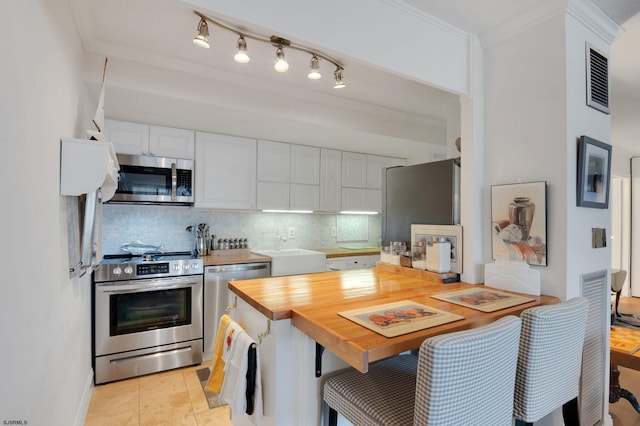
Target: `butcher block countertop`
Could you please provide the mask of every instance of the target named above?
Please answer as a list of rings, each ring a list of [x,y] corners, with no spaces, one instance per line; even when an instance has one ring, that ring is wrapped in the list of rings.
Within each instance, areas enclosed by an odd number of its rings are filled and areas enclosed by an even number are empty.
[[[330,272],[229,282],[229,289],[270,320],[292,319],[292,324],[311,338],[362,372],[366,372],[370,362],[388,357],[409,350],[418,348],[425,338],[439,334],[467,329],[487,324],[505,315],[519,315],[523,310],[537,305],[558,303],[558,299],[550,296],[530,296],[534,301],[488,313],[435,299],[430,295],[471,288],[485,288],[480,285],[473,285],[461,282],[446,284],[429,280],[429,275],[416,276],[410,269],[404,273],[403,268],[392,267],[379,263],[376,268]],[[337,312],[364,308],[406,300],[463,316],[464,319],[390,338],[381,335],[341,316]]]
[[[214,250],[208,255],[202,257],[203,261],[205,267],[210,266],[247,263],[262,262],[270,262],[271,258],[263,255],[254,253],[249,249],[232,249],[228,250]]]

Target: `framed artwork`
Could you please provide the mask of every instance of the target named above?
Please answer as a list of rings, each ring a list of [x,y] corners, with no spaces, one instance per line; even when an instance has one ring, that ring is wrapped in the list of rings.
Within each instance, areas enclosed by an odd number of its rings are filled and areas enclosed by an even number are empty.
[[[577,198],[576,202],[577,206],[594,208],[607,209],[609,204],[609,195],[611,159],[611,146],[587,136],[581,136],[578,145],[578,165],[577,188]]]
[[[462,270],[462,225],[433,225],[411,224],[411,247],[415,246],[418,241],[423,241],[428,243],[431,239],[442,237],[446,238],[451,244],[451,259],[450,257],[451,272],[462,274]]]
[[[500,185],[491,186],[491,217],[492,259],[499,260],[523,261],[531,265],[547,266],[546,189],[546,181]]]

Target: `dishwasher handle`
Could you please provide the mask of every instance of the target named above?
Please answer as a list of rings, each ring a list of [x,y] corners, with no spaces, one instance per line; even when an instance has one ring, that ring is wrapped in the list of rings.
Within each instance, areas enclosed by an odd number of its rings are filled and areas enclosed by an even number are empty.
[[[269,263],[251,263],[249,264],[234,264],[224,265],[206,266],[205,270],[207,274],[212,273],[239,272],[258,270],[265,270],[269,268]]]

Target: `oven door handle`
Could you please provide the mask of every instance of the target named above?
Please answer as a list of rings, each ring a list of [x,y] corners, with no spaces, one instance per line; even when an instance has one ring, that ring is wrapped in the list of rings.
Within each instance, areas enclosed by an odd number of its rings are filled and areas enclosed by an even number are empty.
[[[99,286],[99,291],[103,293],[133,293],[144,292],[182,288],[189,286],[201,285],[201,281],[192,281],[175,281],[163,283],[159,282],[152,284],[142,285],[138,284],[108,285],[103,285]]]

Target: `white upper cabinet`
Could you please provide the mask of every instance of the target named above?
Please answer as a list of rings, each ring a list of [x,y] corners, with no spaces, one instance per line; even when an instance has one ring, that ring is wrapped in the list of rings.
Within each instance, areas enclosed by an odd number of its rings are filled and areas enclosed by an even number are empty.
[[[359,188],[366,188],[367,174],[367,155],[358,153],[346,152],[342,152],[342,187]]]
[[[300,145],[291,145],[290,178],[291,183],[314,185],[319,185],[320,181],[320,148]]]
[[[383,174],[383,170],[389,166],[389,158],[380,156],[368,155],[367,158],[367,188],[374,189],[382,189]]]
[[[384,175],[383,170],[388,167],[396,166],[405,164],[406,160],[398,158],[389,157],[347,152],[342,152],[342,187],[358,188],[381,189]]]
[[[342,151],[327,149],[322,148],[320,151],[320,180],[319,211],[336,212],[341,210],[341,193],[342,181],[341,177],[342,169],[341,163],[342,157]]]
[[[290,171],[291,145],[286,143],[258,140],[258,152],[257,175],[258,181],[273,182],[283,182],[288,183],[290,179]]]
[[[149,154],[155,156],[186,159],[194,159],[195,147],[194,141],[195,137],[195,132],[191,130],[151,125],[149,128]]]
[[[189,130],[116,120],[106,119],[104,132],[106,141],[112,141],[117,153],[133,155],[149,155],[173,158],[194,159],[194,130]]]
[[[290,204],[289,206],[290,210],[294,210],[315,211],[319,210],[319,185],[290,184]]]
[[[256,163],[257,141],[252,139],[201,132],[196,132],[195,152],[197,160],[195,164],[195,207],[200,208],[223,209],[256,209]]]
[[[319,209],[320,154],[320,148],[277,142],[258,140],[257,193],[257,208],[263,210],[310,210],[315,211]]]
[[[149,125],[145,124],[122,121],[117,120],[105,119],[104,134],[106,141],[112,142],[117,153],[133,155],[138,155],[147,154],[149,150]]]

